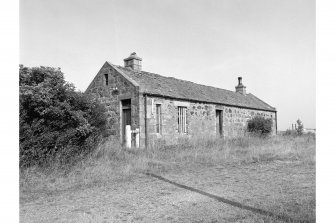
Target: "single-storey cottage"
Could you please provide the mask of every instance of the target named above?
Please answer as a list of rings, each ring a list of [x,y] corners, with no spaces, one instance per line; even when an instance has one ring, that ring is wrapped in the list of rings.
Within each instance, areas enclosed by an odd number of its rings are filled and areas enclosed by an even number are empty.
[[[195,137],[199,136],[220,137],[234,137],[245,134],[247,121],[254,116],[261,116],[273,119],[273,135],[277,130],[277,114],[276,109],[250,93],[246,94],[246,88],[242,83],[242,78],[238,76],[238,84],[233,91],[197,84],[192,82],[142,71],[142,59],[133,52],[128,58],[124,59],[124,66],[118,66],[106,61],[87,89],[85,93],[93,94],[104,103],[108,111],[108,128],[111,134],[117,137],[128,146],[145,147],[157,140],[164,140],[168,143],[173,143],[180,137]]]

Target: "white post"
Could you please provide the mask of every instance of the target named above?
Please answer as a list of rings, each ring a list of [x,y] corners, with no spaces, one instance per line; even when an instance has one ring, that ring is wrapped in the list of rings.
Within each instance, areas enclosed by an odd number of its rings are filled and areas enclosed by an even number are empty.
[[[126,146],[127,148],[131,148],[131,127],[130,125],[126,125],[125,137],[126,141]]]

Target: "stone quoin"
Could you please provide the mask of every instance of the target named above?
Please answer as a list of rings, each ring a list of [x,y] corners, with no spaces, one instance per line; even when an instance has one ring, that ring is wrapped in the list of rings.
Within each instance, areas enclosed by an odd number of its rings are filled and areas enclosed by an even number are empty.
[[[202,85],[191,82],[142,71],[142,59],[133,52],[128,58],[124,59],[124,66],[115,65],[106,61],[84,93],[96,96],[106,106],[108,114],[108,131],[128,146],[146,147],[160,140],[170,143],[176,142],[178,138],[189,137],[234,137],[244,135],[246,130],[248,120],[254,116],[262,116],[273,120],[273,135],[277,132],[277,110],[250,93],[246,94],[246,88],[242,83],[242,77],[238,77],[238,84],[233,91]],[[129,139],[129,132],[129,128],[131,132],[131,139]]]

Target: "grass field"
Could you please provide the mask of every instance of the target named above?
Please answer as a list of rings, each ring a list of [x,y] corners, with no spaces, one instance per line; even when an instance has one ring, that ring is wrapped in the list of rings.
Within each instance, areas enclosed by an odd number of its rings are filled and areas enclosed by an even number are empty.
[[[297,220],[315,222],[315,134],[298,137],[286,136],[277,136],[265,139],[253,137],[239,138],[227,140],[195,139],[180,142],[175,146],[157,145],[149,149],[125,149],[113,140],[106,141],[89,157],[71,168],[61,168],[56,166],[52,169],[31,168],[20,172],[20,217],[22,222],[47,222],[64,221],[81,222],[85,221],[102,222],[134,221],[143,222],[270,222]],[[177,185],[183,185],[222,198],[223,202]],[[172,182],[172,183],[145,175],[148,171]],[[244,207],[249,207],[269,213],[275,213],[272,217]],[[290,218],[279,218],[285,216]],[[239,204],[234,206],[234,202]]]

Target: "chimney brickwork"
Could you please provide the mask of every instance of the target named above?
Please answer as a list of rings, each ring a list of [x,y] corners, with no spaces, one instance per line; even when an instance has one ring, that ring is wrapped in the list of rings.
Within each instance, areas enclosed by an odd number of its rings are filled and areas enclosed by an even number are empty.
[[[128,58],[124,59],[124,67],[133,69],[133,70],[137,71],[141,71],[142,69],[142,58],[138,57],[134,51]]]
[[[246,95],[246,85],[245,87],[242,83],[242,77],[238,77],[238,85],[234,88],[236,89],[236,93],[239,93],[243,95]]]

